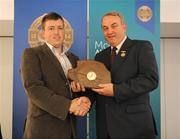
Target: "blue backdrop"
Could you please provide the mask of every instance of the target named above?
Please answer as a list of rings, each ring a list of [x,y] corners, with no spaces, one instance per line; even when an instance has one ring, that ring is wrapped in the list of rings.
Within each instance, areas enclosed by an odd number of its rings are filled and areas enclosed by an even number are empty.
[[[82,59],[87,59],[87,37],[89,38],[88,42],[89,46],[89,53],[88,58],[93,59],[96,52],[108,47],[108,46],[103,37],[101,29],[101,19],[102,15],[108,11],[115,10],[121,12],[125,16],[125,20],[127,25],[127,35],[132,39],[146,39],[151,41],[154,47],[155,55],[160,68],[160,43],[159,39],[160,35],[159,24],[160,26],[159,15],[160,11],[159,10],[159,0],[93,0],[89,0],[89,32],[87,35],[87,0],[25,0],[27,1],[19,0],[15,0],[15,11],[14,34],[14,60],[13,103],[13,139],[18,139],[22,138],[23,130],[23,126],[26,115],[27,109],[27,100],[26,95],[22,86],[19,73],[19,68],[21,55],[24,48],[29,47],[28,42],[28,30],[32,23],[35,19],[43,14],[48,12],[53,11],[57,12],[66,18],[71,25],[74,31],[74,42],[72,45],[71,50]],[[160,91],[159,86],[151,95],[151,104],[154,111],[158,129],[159,134],[158,138],[160,138]],[[144,4],[149,6],[152,10],[153,17],[148,23],[144,23],[139,20],[136,15],[138,8]],[[78,138],[86,138],[86,118],[78,118],[79,123],[78,132]],[[95,119],[94,110],[90,115],[90,139],[94,139],[96,135],[95,130]]]
[[[26,1],[20,0],[15,0],[15,10],[14,33],[14,68],[13,91],[13,139],[18,139],[22,138],[23,130],[23,126],[26,115],[27,109],[27,99],[20,79],[19,68],[21,55],[24,48],[29,47],[28,42],[28,30],[34,20],[45,13],[52,11],[54,11],[62,15],[71,25],[74,31],[74,42],[72,45],[71,50],[82,59],[86,59],[87,55],[86,45],[87,23],[87,2],[80,0],[24,0]],[[79,127],[78,130],[78,137],[83,139],[86,135],[86,117],[82,118],[78,118]]]

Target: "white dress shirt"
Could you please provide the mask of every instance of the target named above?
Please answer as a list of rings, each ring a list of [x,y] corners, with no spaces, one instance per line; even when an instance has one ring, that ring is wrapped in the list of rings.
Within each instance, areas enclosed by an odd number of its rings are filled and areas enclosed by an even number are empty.
[[[56,57],[60,63],[67,78],[67,76],[68,70],[72,68],[72,65],[69,60],[65,53],[69,50],[68,49],[64,47],[61,48],[62,52],[60,52],[60,49],[54,47],[50,44],[46,42],[47,45],[51,50]]]

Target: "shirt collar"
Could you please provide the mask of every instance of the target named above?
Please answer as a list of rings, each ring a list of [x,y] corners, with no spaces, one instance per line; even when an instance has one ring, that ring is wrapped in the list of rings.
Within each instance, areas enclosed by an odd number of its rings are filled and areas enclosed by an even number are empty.
[[[55,47],[50,44],[47,42],[45,42],[49,48],[50,48],[53,53],[56,53],[56,51]],[[68,50],[68,48],[64,47],[63,47],[62,51],[63,50],[61,54],[59,55],[64,55]]]

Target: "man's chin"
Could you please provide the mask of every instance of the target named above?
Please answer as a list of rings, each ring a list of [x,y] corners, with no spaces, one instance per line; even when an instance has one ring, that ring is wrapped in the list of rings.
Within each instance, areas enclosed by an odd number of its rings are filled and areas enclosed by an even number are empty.
[[[108,44],[111,46],[116,46],[115,43],[109,42]]]
[[[63,45],[60,43],[54,43],[53,46],[57,48]]]
[[[109,40],[111,39],[107,40],[108,44],[112,46],[114,46],[116,44],[114,40]]]

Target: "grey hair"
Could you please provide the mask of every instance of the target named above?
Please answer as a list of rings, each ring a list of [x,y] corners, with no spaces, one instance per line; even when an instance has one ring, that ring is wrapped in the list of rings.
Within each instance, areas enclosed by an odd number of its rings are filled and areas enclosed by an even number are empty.
[[[104,15],[103,16],[101,20],[102,23],[103,18],[106,16],[118,16],[120,19],[122,24],[124,24],[124,17],[121,13],[114,11],[110,11],[112,12],[109,12]]]

